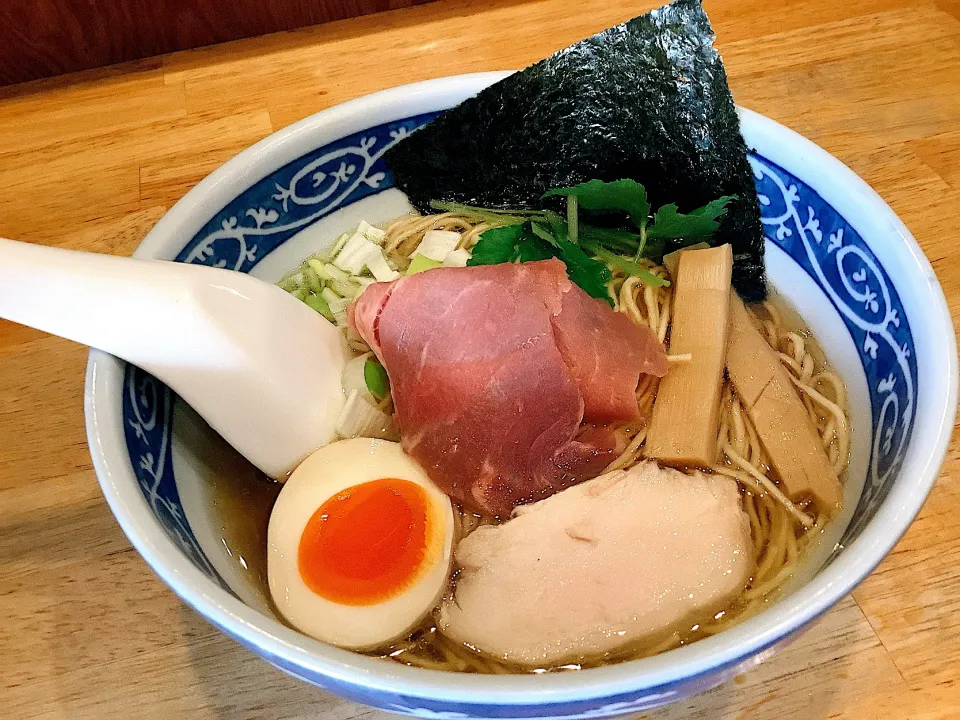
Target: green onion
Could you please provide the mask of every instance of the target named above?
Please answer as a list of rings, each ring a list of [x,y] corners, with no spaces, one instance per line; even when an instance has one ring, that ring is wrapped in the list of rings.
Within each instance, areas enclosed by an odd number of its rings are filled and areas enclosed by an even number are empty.
[[[315,270],[308,264],[303,269],[303,276],[306,287],[313,293],[317,295],[322,292],[324,285],[321,279]]]
[[[381,400],[386,397],[390,390],[389,379],[385,370],[380,363],[372,359],[368,359],[364,366],[364,378],[367,388],[376,399]]]
[[[340,296],[329,287],[323,290],[322,295],[323,299],[328,303],[337,302],[341,300]]]
[[[293,274],[285,278],[278,284],[280,288],[289,293],[294,293],[298,289],[299,285]]]
[[[308,294],[303,300],[303,302],[315,311],[319,313],[332,322],[334,321],[334,317],[326,300],[321,295],[313,294]]]
[[[443,267],[443,263],[429,258],[424,255],[417,253],[413,258],[408,267],[405,274],[410,275],[416,274],[428,270]]]

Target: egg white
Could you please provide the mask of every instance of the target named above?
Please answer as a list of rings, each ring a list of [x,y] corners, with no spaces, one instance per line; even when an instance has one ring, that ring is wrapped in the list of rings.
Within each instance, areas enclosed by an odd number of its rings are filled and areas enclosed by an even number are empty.
[[[435,608],[449,581],[454,529],[453,511],[449,498],[432,483],[419,465],[403,452],[397,443],[365,438],[356,438],[332,443],[319,449],[302,462],[286,482],[272,510],[268,528],[268,583],[273,600],[281,614],[297,629],[317,639],[345,648],[357,650],[372,649],[404,636]],[[364,606],[340,604],[317,595],[303,581],[298,570],[298,547],[307,523],[321,505],[342,489],[384,478],[397,478],[415,483],[425,490],[427,505],[427,550],[417,580],[386,601]]]

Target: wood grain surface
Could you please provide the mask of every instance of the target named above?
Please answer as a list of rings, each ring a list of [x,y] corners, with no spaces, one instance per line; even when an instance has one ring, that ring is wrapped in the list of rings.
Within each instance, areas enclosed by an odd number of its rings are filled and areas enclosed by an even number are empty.
[[[0,4],[0,85],[20,82],[233,40],[420,4],[429,0],[101,0],[6,0]]]
[[[344,100],[397,84],[455,73],[520,67],[599,29],[647,10],[653,1],[547,0],[512,2],[452,0],[0,91],[0,235],[55,245],[128,255],[163,212],[197,181],[244,147],[295,120]],[[85,348],[0,321],[0,716],[7,718],[227,718],[344,720],[385,715],[329,696],[282,674],[215,631],[156,578],[125,539],[100,495],[85,444],[82,405]],[[960,317],[960,3],[955,0],[795,0],[775,7],[769,0],[707,0],[737,101],[799,131],[839,157],[870,183],[909,226],[934,264],[955,317]],[[792,646],[732,683],[645,717],[652,719],[947,719],[960,717],[960,448],[954,441],[939,481],[916,523],[876,572]],[[69,302],[69,289],[50,276],[39,281]]]

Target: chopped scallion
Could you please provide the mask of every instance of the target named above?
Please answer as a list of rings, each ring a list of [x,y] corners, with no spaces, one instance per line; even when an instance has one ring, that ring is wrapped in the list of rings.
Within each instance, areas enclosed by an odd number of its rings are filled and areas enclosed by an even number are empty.
[[[331,311],[328,303],[325,298],[320,295],[314,294],[309,294],[303,300],[306,305],[323,316],[328,320],[332,322],[334,321],[334,317]]]
[[[374,359],[368,359],[364,366],[364,377],[367,388],[374,397],[380,400],[388,395],[390,388],[388,375],[382,365]]]

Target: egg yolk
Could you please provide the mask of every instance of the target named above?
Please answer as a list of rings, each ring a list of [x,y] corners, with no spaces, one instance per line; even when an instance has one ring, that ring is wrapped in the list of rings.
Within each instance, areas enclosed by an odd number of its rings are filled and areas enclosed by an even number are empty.
[[[389,599],[416,579],[426,552],[428,528],[428,499],[421,485],[405,480],[386,478],[368,482],[345,489],[324,502],[308,521],[301,536],[298,551],[298,569],[303,581],[314,593],[331,601],[348,605],[370,605]]]

